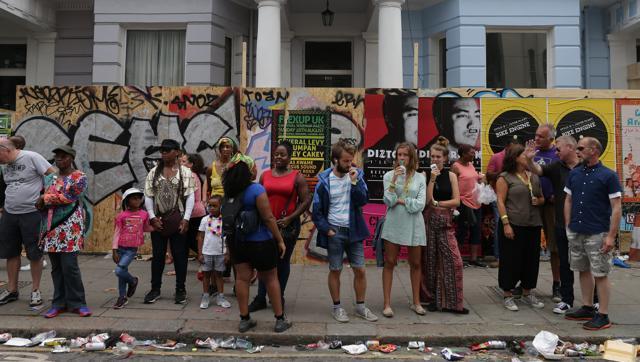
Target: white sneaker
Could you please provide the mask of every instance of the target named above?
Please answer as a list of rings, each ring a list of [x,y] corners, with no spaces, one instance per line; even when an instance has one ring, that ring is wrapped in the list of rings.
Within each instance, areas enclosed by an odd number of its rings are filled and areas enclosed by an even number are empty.
[[[511,311],[518,311],[519,309],[515,301],[514,297],[507,297],[505,298],[504,299],[504,304],[505,308]]]
[[[217,305],[223,308],[230,308],[231,306],[230,302],[226,300],[226,299],[223,294],[219,293],[216,297],[216,305]]]
[[[200,307],[202,309],[207,309],[209,306],[210,302],[210,298],[208,293],[204,293],[201,300]]]
[[[333,318],[337,321],[342,323],[346,323],[349,322],[349,318],[345,309],[341,307],[337,307],[339,308],[333,308],[332,313]]]
[[[365,306],[361,309],[357,307],[355,308],[355,312],[356,316],[357,316],[371,322],[374,322],[378,320],[378,317],[374,314],[372,313],[370,309]]]
[[[42,302],[41,292],[38,290],[34,291],[33,290],[31,294],[30,307],[33,307],[41,305],[43,301]]]
[[[21,267],[20,270],[21,271],[30,271],[31,269],[31,265],[29,262],[28,264]],[[43,259],[43,269],[45,269],[46,268],[48,264],[46,260],[47,259]]]
[[[564,302],[561,302],[557,303],[553,310],[553,313],[558,314],[565,314],[568,310],[572,308],[572,306]]]
[[[521,299],[522,302],[529,305],[534,308],[544,308],[544,303],[537,299],[537,297],[532,293],[528,295],[524,295]]]

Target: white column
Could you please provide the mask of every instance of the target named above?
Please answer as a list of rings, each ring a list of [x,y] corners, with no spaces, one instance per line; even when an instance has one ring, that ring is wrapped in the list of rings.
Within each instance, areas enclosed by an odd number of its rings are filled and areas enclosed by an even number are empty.
[[[365,88],[374,88],[378,87],[378,47],[379,49],[378,40],[378,33],[363,32],[362,35],[365,42],[365,77],[364,84]]]
[[[375,0],[378,10],[378,85],[382,88],[403,88],[402,54],[402,34],[401,7],[405,0]]]
[[[37,33],[27,40],[27,48],[26,83],[30,85],[54,85],[55,44],[57,33],[53,32],[47,33]]]
[[[280,15],[281,7],[287,0],[256,0],[258,7],[258,25],[256,51],[256,87],[281,87],[281,22]]]
[[[628,77],[627,66],[636,62],[633,58],[635,55],[635,47],[633,47],[635,40],[621,34],[619,35],[608,35],[607,38],[609,44],[610,58],[610,89],[628,89]],[[634,51],[628,51],[632,48]]]

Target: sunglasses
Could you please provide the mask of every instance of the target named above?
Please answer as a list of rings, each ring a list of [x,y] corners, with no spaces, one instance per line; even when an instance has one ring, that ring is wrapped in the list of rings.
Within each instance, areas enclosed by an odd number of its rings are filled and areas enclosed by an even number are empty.
[[[587,148],[591,149],[590,148],[592,147],[587,147],[579,146],[576,148],[578,151],[582,151],[585,150]]]
[[[174,150],[173,148],[160,148],[160,153],[166,153],[170,152]]]

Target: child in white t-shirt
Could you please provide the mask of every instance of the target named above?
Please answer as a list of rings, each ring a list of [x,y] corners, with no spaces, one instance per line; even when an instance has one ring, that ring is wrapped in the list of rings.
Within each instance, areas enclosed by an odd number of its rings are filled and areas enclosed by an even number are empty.
[[[222,219],[220,211],[222,201],[222,197],[218,195],[214,195],[208,201],[208,205],[209,215],[203,217],[198,230],[199,230],[197,237],[198,243],[198,259],[202,265],[203,277],[203,293],[201,301],[200,308],[204,309],[208,308],[210,302],[209,287],[211,283],[212,276],[218,291],[213,296],[217,305],[224,308],[230,308],[230,304],[225,298],[223,292],[224,282],[222,273],[225,271],[229,256],[228,251],[221,237],[222,231]]]

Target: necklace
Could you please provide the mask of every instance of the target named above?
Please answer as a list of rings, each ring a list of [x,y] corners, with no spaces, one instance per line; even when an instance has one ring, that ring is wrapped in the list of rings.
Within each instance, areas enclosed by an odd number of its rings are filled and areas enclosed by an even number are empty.
[[[524,177],[522,177],[520,173],[516,173],[517,177],[528,187],[531,197],[533,198],[533,193],[532,188],[531,179],[528,173],[527,174],[526,170],[524,174],[528,177],[526,177],[526,182]]]
[[[216,217],[210,216],[209,217],[207,224],[207,230],[211,233],[215,235],[221,236],[221,231],[222,225],[220,221],[220,217]]]

